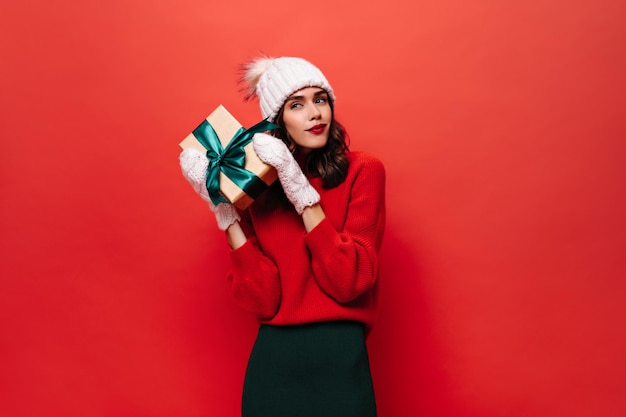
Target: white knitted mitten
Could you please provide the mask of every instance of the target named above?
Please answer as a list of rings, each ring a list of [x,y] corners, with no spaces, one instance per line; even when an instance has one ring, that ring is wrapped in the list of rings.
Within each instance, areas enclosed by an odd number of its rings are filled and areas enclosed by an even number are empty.
[[[279,139],[267,134],[261,133],[256,133],[253,138],[253,145],[256,153],[263,162],[276,168],[281,184],[287,197],[300,215],[306,207],[314,205],[320,201],[320,197],[318,193],[308,181],[292,154],[284,143]]]
[[[214,213],[216,217],[218,228],[221,230],[226,230],[232,224],[240,219],[236,209],[232,204],[225,203],[221,203],[215,206],[210,199],[206,185],[206,173],[209,163],[207,156],[195,148],[189,148],[182,151],[179,157],[180,164],[183,175],[203,200],[207,202],[210,208]]]

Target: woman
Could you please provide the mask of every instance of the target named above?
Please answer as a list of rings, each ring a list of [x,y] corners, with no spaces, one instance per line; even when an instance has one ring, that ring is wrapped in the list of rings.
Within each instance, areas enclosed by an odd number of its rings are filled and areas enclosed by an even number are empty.
[[[257,133],[253,139],[254,148],[260,159],[276,168],[279,180],[243,212],[228,204],[212,205],[204,182],[208,163],[206,156],[195,150],[183,150],[180,159],[183,174],[215,213],[219,228],[225,231],[231,250],[232,271],[229,276],[232,294],[237,303],[259,319],[260,329],[249,360],[244,384],[242,408],[244,417],[318,416],[331,417],[371,417],[377,415],[365,340],[376,319],[377,303],[378,255],[382,240],[385,220],[385,171],[379,159],[365,153],[348,151],[344,129],[334,118],[335,93],[322,72],[307,60],[292,57],[272,58],[262,57],[246,65],[244,78],[250,92],[247,97],[258,96],[262,115],[280,127],[271,134]]]

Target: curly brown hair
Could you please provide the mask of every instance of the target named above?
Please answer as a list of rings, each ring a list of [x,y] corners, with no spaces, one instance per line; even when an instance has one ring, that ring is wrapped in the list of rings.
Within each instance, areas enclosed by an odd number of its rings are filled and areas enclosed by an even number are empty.
[[[346,153],[349,152],[349,138],[345,129],[334,117],[334,104],[331,99],[329,102],[332,112],[332,118],[329,129],[329,136],[327,144],[321,148],[312,150],[307,159],[304,168],[309,175],[322,178],[322,186],[328,189],[336,187],[345,180],[349,166],[349,162]],[[276,137],[282,140],[295,155],[297,150],[297,146],[288,133],[283,120],[284,104],[275,118],[274,123],[280,127],[270,133]]]

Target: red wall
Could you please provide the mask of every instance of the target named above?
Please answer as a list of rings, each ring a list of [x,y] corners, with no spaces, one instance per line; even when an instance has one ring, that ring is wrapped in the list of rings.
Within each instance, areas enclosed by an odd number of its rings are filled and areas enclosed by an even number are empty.
[[[352,148],[372,151],[382,158],[388,170],[388,229],[382,254],[380,322],[369,340],[380,416],[485,417],[626,416],[625,246],[624,143],[625,6],[618,0],[513,2],[449,0],[418,2],[393,0],[382,5],[359,2],[209,2],[193,0],[58,2],[27,0],[3,5],[0,14],[0,272],[0,415],[15,417],[60,416],[238,416],[241,383],[256,328],[252,317],[237,309],[226,295],[227,247],[207,209],[182,178],[177,161],[177,144],[215,105],[222,103],[247,126],[260,118],[256,104],[242,104],[234,73],[238,64],[259,53],[305,56],[323,69],[338,93],[337,113],[352,135]]]

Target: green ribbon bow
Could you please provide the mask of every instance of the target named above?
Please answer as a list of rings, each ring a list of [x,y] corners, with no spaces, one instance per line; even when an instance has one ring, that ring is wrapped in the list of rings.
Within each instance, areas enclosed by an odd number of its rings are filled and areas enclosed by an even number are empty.
[[[224,149],[215,131],[208,121],[204,120],[192,133],[207,151],[206,155],[210,162],[207,171],[206,185],[211,201],[216,205],[220,203],[230,203],[222,195],[219,190],[219,177],[221,171],[238,187],[255,200],[267,187],[266,183],[252,172],[243,168],[245,163],[245,152],[244,147],[251,142],[254,134],[278,128],[278,126],[266,120],[260,122],[245,131],[242,126]]]

